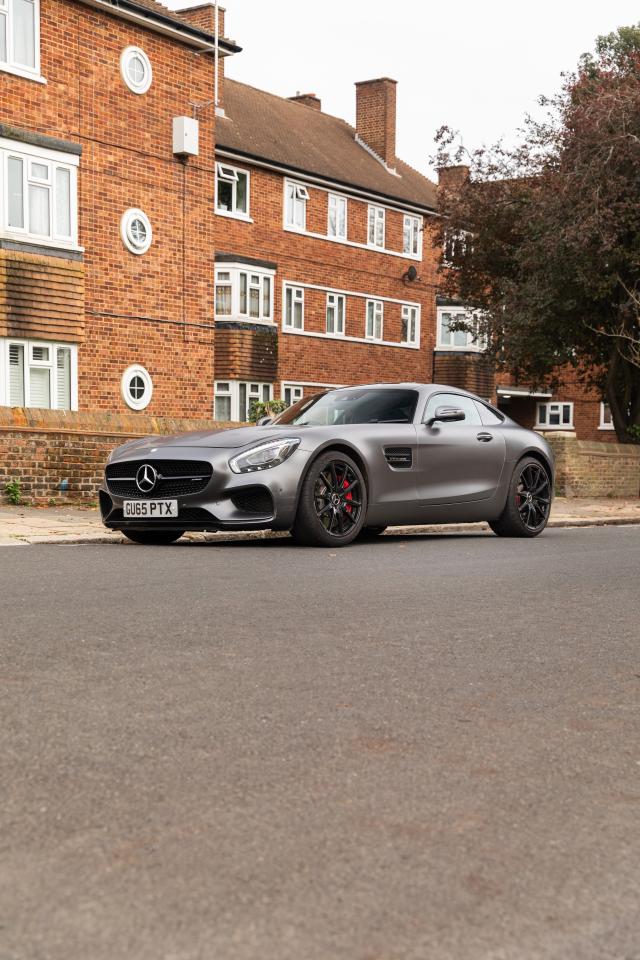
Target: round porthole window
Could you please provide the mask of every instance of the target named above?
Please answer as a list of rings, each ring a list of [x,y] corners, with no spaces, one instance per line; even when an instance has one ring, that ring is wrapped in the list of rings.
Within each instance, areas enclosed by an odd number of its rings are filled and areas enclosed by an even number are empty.
[[[141,48],[130,46],[123,51],[120,60],[120,66],[122,78],[131,91],[140,95],[148,91],[152,82],[152,68],[149,58]]]
[[[121,384],[121,389],[123,398],[129,407],[135,410],[141,410],[146,408],[151,400],[153,392],[153,385],[150,374],[144,367],[136,364],[128,367],[123,374]]]
[[[147,252],[151,245],[153,236],[150,220],[142,210],[135,208],[129,208],[123,215],[121,221],[121,236],[126,247],[134,254],[141,255]]]

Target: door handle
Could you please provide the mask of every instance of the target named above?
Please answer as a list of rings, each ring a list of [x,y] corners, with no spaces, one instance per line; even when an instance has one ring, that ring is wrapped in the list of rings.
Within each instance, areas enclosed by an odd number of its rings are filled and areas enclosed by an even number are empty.
[[[481,432],[477,434],[477,440],[483,442],[490,442],[493,438],[493,434],[486,432]]]

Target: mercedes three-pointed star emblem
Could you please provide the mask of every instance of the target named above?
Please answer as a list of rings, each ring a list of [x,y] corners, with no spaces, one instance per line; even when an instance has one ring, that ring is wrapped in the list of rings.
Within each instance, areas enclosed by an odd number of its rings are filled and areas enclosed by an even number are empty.
[[[146,463],[141,465],[136,474],[136,484],[139,490],[144,493],[150,493],[154,488],[158,478],[158,474],[154,467]]]

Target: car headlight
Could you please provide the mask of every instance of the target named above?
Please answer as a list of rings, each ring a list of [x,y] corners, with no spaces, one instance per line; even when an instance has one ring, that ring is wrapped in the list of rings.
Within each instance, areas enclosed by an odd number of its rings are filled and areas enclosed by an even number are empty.
[[[228,464],[234,473],[246,473],[259,471],[272,468],[284,462],[297,448],[302,440],[298,438],[285,438],[265,442],[231,459]]]

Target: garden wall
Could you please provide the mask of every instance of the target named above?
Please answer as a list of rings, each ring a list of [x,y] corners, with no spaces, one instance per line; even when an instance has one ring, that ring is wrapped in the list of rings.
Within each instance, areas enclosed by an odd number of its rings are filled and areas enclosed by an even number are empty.
[[[544,435],[553,448],[556,456],[556,493],[561,496],[582,497],[637,498],[640,494],[640,445],[635,445],[583,440],[577,440],[574,435],[548,432]]]

